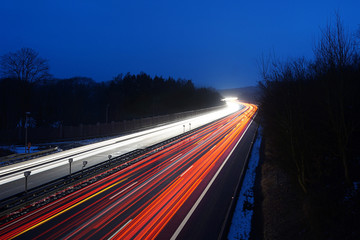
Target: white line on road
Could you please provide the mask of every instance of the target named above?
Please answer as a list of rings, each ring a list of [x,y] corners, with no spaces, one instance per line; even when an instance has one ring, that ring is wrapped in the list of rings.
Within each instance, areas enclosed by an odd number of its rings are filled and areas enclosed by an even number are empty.
[[[180,175],[180,177],[181,177],[194,166],[192,164],[187,170]]]
[[[119,232],[129,223],[133,220],[131,219],[127,222],[117,231],[109,238],[107,239],[110,240],[111,239]]]
[[[127,187],[116,194],[109,198],[110,200],[117,196],[131,187],[137,183],[138,182],[135,182],[133,183]]]
[[[187,222],[190,218],[193,213],[211,186],[222,169],[236,148],[251,125],[253,121],[254,120],[252,120],[240,138],[228,156],[222,164],[209,183],[202,193],[193,206],[190,210],[177,229],[171,238],[171,240],[175,240],[180,233]]]
[[[173,161],[180,157],[182,154],[177,155],[175,158],[174,158],[171,160],[169,161]]]

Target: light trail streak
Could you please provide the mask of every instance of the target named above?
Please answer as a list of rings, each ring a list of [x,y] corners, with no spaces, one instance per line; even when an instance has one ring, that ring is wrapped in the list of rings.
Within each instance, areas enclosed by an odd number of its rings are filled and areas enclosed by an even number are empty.
[[[23,231],[18,233],[14,236],[12,236],[8,239],[12,239],[42,224],[58,216],[59,215],[64,213],[68,211],[86,201],[94,197],[111,188],[125,180],[125,179],[121,181],[120,181],[117,183],[115,183],[108,187],[78,202],[71,205],[57,213],[50,216],[37,223]]]
[[[135,182],[133,183],[124,189],[117,193],[108,199],[110,199],[110,200],[122,193],[127,190],[131,187],[137,183],[138,182]]]
[[[256,106],[249,104],[244,104],[245,108],[240,111],[214,122],[203,128],[193,132],[189,137],[175,144],[163,147],[150,156],[128,167],[86,187],[82,190],[71,194],[24,216],[9,222],[1,226],[0,239],[11,239],[17,237],[23,239],[35,236],[34,239],[73,239],[132,239],[155,238],[166,227],[169,222],[186,204],[190,206],[189,211],[178,223],[174,237],[178,234],[217,176],[242,138],[257,110]]]
[[[185,175],[187,171],[188,172],[193,166],[192,164],[185,172],[180,175],[180,177],[184,177],[182,176]]]
[[[190,218],[193,213],[198,206],[201,201],[213,183],[228,160],[235,149],[240,142],[244,134],[243,134],[234,147],[231,151],[230,153],[216,173],[211,180],[195,203],[188,213],[179,226],[171,238],[171,240],[175,240],[187,222]],[[250,126],[249,124],[247,128]]]
[[[130,222],[133,220],[131,219],[126,223],[116,232],[108,239],[110,240],[120,231]]]
[[[223,117],[238,110],[239,109],[228,106],[226,108],[200,116],[175,123],[169,124],[162,126],[116,138],[96,143],[91,144],[81,147],[64,151],[32,160],[7,166],[0,168],[0,186],[7,183],[23,178],[23,171],[28,170],[32,170],[32,175],[41,173],[57,167],[63,166],[68,164],[67,159],[71,157],[75,161],[73,162],[79,161],[85,158],[101,154],[107,151],[118,149],[125,146],[134,146],[139,143],[141,147],[147,147],[140,143],[156,139],[160,142],[164,140],[164,136],[170,138],[182,133],[182,129],[178,127],[191,122],[194,129],[204,124]],[[150,141],[153,145],[156,142]],[[90,161],[88,165],[92,164]]]

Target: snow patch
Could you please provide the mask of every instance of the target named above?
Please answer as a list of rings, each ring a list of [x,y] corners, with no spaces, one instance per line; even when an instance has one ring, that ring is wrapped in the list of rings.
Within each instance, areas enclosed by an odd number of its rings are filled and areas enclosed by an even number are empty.
[[[253,189],[255,181],[256,174],[255,170],[258,165],[259,161],[260,144],[261,144],[262,129],[259,126],[257,137],[253,146],[250,157],[247,170],[246,171],[242,186],[236,206],[234,214],[232,220],[230,230],[228,235],[228,239],[240,239],[242,240],[249,239],[250,235],[251,227],[251,221],[253,213],[254,203],[254,193]]]
[[[26,151],[25,153],[25,146],[13,145],[9,145],[11,146],[0,146],[0,148],[8,150],[18,154],[29,153],[37,152],[39,151],[38,146],[31,146],[30,148],[30,152]],[[26,149],[27,151],[27,148]]]

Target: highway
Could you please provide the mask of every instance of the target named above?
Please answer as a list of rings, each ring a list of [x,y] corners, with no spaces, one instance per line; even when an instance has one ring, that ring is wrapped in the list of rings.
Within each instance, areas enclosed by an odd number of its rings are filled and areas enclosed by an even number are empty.
[[[236,184],[243,168],[247,152],[251,144],[249,140],[256,129],[253,118],[257,110],[256,105],[244,104],[244,108],[199,129],[185,137],[175,144],[167,146],[154,154],[124,169],[85,187],[0,226],[0,239],[157,239],[217,239],[221,229]]]
[[[0,168],[0,200],[24,191],[24,171],[31,171],[28,183],[28,189],[36,187],[69,174],[69,164],[68,159],[73,157],[72,172],[80,171],[84,160],[88,161],[86,168],[108,160],[108,155],[115,157],[137,149],[142,149],[180,134],[186,131],[202,126],[208,123],[221,118],[239,110],[239,104],[230,104],[222,109],[193,118],[188,119],[183,121],[165,125],[127,135],[69,150],[57,153],[47,156],[7,166]]]

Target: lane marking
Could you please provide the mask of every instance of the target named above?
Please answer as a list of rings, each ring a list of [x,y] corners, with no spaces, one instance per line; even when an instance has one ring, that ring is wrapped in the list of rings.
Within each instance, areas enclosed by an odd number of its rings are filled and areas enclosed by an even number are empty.
[[[117,193],[108,199],[112,200],[115,196],[116,197],[117,196],[131,187],[137,183],[138,182],[135,182],[133,183],[124,189]]]
[[[250,123],[234,147],[220,167],[211,180],[200,196],[195,203],[174,233],[170,240],[175,240],[178,236],[188,221],[207,192],[213,183],[224,166],[227,162],[230,157],[236,148],[251,125],[253,121],[252,119]]]
[[[174,162],[169,165],[164,169],[156,174],[146,181],[142,183],[134,189],[121,198],[117,200],[112,204],[108,207],[103,210],[95,216],[90,219],[85,223],[84,223],[81,225],[71,233],[69,234],[65,237],[62,239],[66,240],[70,238],[80,230],[84,228],[102,216],[115,207],[119,204],[124,201],[128,198],[134,194],[149,183],[155,179],[164,172],[165,172],[170,168],[176,164],[178,162]]]
[[[40,208],[37,210],[22,217],[15,221],[10,223],[10,224],[3,226],[5,227],[0,228],[0,231],[4,230],[6,228],[11,226],[16,223],[21,221],[29,217],[54,205],[55,204],[60,203],[60,202],[65,200],[70,197],[74,196],[74,195],[84,191],[91,187],[95,186],[93,185],[89,185],[85,187],[73,192],[66,196],[61,198],[57,201],[52,202],[46,205],[45,204],[43,208]],[[101,185],[99,184],[103,182],[107,179],[105,178],[100,180],[95,184]],[[68,189],[74,187],[74,185],[67,188]],[[46,197],[42,198],[45,199],[45,198]]]
[[[180,175],[180,177],[181,177],[193,167],[193,165],[191,165],[187,170]]]
[[[94,197],[109,189],[122,182],[126,180],[127,180],[127,178],[113,184],[106,188],[90,196],[75,204],[67,208],[52,216],[36,224],[25,230],[10,238],[11,239],[18,237],[18,236],[23,234],[30,230],[31,230],[54,218],[69,210]]]
[[[133,220],[131,219],[127,222],[117,231],[109,238],[108,239],[108,240],[112,239],[116,234],[117,236],[117,232],[118,233],[127,225]]]
[[[174,158],[171,160],[169,161],[173,161],[177,159],[182,155],[184,154],[180,154],[178,155]]]

